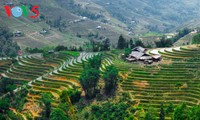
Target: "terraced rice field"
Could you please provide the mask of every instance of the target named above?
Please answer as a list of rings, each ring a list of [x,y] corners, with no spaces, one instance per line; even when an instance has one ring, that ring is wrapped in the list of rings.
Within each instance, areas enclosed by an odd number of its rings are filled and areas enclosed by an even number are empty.
[[[41,93],[48,92],[52,93],[54,97],[54,101],[52,105],[55,108],[58,104],[58,99],[62,91],[62,90],[67,89],[65,90],[71,89],[74,87],[81,89],[81,86],[78,79],[83,69],[82,66],[82,62],[83,62],[87,63],[88,59],[92,57],[96,54],[99,54],[97,53],[82,53],[77,57],[74,56],[70,54],[66,54],[62,53],[55,57],[48,57],[44,58],[39,55],[33,55],[17,57],[16,60],[18,61],[14,64],[12,64],[12,60],[5,58],[2,60],[0,60],[0,66],[1,70],[0,73],[5,77],[11,78],[15,80],[15,81],[18,86],[22,86],[23,84],[27,84],[29,87],[29,91],[27,97],[27,102],[24,106],[25,110],[29,109],[33,116],[38,117],[40,111],[38,110],[34,110],[38,107],[34,106],[39,100],[40,102],[41,94]],[[104,53],[103,56],[103,63],[101,69],[102,72],[108,64],[109,65],[112,64],[112,60],[115,56],[108,53]],[[15,92],[20,91],[20,89],[16,89]]]
[[[149,54],[161,54],[163,58],[162,62],[151,65],[134,64],[127,63],[121,60],[118,53],[106,52],[102,53],[103,61],[100,70],[104,71],[106,66],[113,64],[119,68],[120,72],[124,79],[121,85],[122,89],[122,92],[127,92],[131,93],[134,97],[134,99],[137,103],[137,105],[142,106],[145,110],[152,106],[155,109],[156,113],[159,113],[161,103],[164,103],[165,108],[172,102],[175,106],[184,102],[189,106],[200,105],[200,49],[198,46],[194,47],[185,46],[187,47],[168,48],[158,49],[149,51]],[[99,53],[86,53],[82,52],[78,57],[70,54],[60,54],[55,57],[50,57],[44,58],[39,55],[33,55],[17,57],[17,62],[14,64],[12,64],[12,59],[8,58],[0,59],[0,72],[4,77],[8,77],[14,79],[19,87],[20,86],[26,83],[29,87],[29,91],[27,97],[27,102],[23,108],[30,110],[33,116],[38,116],[41,111],[37,111],[35,105],[39,101],[41,97],[41,93],[48,92],[52,93],[54,97],[53,107],[57,107],[58,103],[58,99],[62,90],[67,89],[65,90],[71,89],[75,86],[77,88],[82,89],[78,79],[83,69],[82,66],[82,62],[87,63],[88,59]],[[171,119],[169,114],[166,119]]]
[[[126,71],[128,74],[128,78],[123,81],[122,85],[123,91],[130,92],[134,97],[134,98],[138,103],[138,105],[144,107],[144,109],[148,109],[150,107],[155,108],[155,112],[156,110],[158,114],[160,109],[160,104],[163,103],[166,109],[171,101],[175,106],[182,103],[186,103],[189,107],[200,104],[200,65],[200,47],[179,47],[177,48],[169,48],[165,49],[153,50],[148,53],[153,54],[161,54],[164,60],[158,64],[146,66],[143,65],[122,63],[117,62],[113,63],[118,66],[121,71]],[[166,119],[172,119],[169,114]]]

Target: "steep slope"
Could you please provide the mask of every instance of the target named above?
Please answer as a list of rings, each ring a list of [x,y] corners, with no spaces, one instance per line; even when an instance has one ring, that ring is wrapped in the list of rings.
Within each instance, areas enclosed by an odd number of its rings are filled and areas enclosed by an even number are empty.
[[[14,18],[15,17],[8,18],[5,13],[3,7],[0,8],[0,23],[8,26],[13,31],[22,31],[26,35],[22,37],[17,37],[13,39],[18,42],[21,47],[39,47],[61,45],[72,46],[70,45],[77,46],[82,45],[86,42],[88,42],[88,36],[91,34],[96,34],[98,35],[96,39],[100,39],[109,38],[114,44],[118,38],[120,34],[124,34],[126,37],[132,37],[128,35],[128,31],[126,31],[121,27],[117,26],[117,24],[124,24],[113,18],[115,25],[105,23],[101,22],[101,19],[93,19],[88,17],[93,15],[96,16],[96,13],[92,13],[76,5],[76,3],[70,3],[70,1],[58,0],[46,0],[42,1],[38,0],[31,1],[21,0],[19,1],[13,1],[14,6],[21,5],[39,5],[40,7],[39,12],[40,10],[40,18],[35,19],[25,18],[26,17]],[[49,34],[43,35],[39,33],[44,29],[49,31]],[[7,3],[1,0],[0,4],[5,4]],[[97,29],[98,26],[101,26],[101,29]],[[59,25],[56,24],[59,19]],[[82,19],[86,16],[87,18]],[[76,8],[73,7],[76,6]],[[31,14],[33,13],[28,13]]]
[[[189,0],[191,1],[185,0],[181,0],[183,1],[177,0],[167,0],[169,1],[163,0],[156,0],[158,1],[152,0],[101,0],[91,0],[93,1],[101,5],[101,6],[105,6],[106,10],[110,13],[116,18],[124,22],[137,31],[144,31],[144,30],[148,31],[148,30],[165,32],[166,31],[168,32],[175,29],[175,28],[184,24],[188,22],[193,19],[200,17],[200,11],[199,7],[200,1],[196,0]]]

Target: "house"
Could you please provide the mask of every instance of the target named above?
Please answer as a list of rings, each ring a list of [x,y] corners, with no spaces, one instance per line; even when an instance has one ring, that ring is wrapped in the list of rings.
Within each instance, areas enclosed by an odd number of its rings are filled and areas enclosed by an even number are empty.
[[[146,54],[147,49],[144,48],[140,46],[133,48],[131,54],[129,54],[129,56],[125,59],[129,62],[133,62],[138,61],[145,63],[143,64],[152,64],[153,62],[157,62],[161,60],[161,55],[150,55]]]
[[[10,7],[13,7],[15,5],[11,2],[7,2],[6,5]]]
[[[23,36],[23,33],[20,31],[16,31],[13,33],[14,37],[19,37]]]
[[[56,51],[52,50],[49,50],[48,53],[50,54],[52,54]]]
[[[101,26],[97,26],[96,29],[101,29],[103,27]]]
[[[44,29],[43,30],[39,32],[39,33],[43,35],[48,33],[48,31]]]

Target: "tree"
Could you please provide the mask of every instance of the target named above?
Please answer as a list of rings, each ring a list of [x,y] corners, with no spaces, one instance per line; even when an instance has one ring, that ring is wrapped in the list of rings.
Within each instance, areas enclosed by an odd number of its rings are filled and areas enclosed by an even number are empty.
[[[81,51],[82,53],[83,50],[84,49],[80,46],[78,50],[79,51]]]
[[[105,51],[110,50],[110,42],[109,38],[105,38],[107,39],[103,41],[103,43],[102,48],[103,46],[102,50]]]
[[[192,44],[200,44],[200,34],[198,34],[194,36],[192,40]]]
[[[68,50],[68,48],[62,45],[58,45],[54,50],[57,51],[61,51]]]
[[[126,41],[124,37],[121,35],[120,36],[118,42],[117,48],[120,49],[124,49],[126,45]]]
[[[3,93],[5,93],[13,91],[16,87],[15,83],[13,82],[15,81],[9,78],[4,78],[4,76],[0,82],[0,91]]]
[[[132,50],[129,48],[125,48],[125,56],[128,56],[131,52]]]
[[[68,99],[69,95],[68,97],[68,91],[67,90],[63,90],[60,96],[60,99],[61,103],[68,103]]]
[[[129,42],[129,44],[131,49],[135,47],[134,46],[132,38],[131,38]]]
[[[165,120],[165,112],[163,107],[163,103],[161,103],[160,114],[160,120]]]
[[[107,95],[111,94],[112,92],[112,91],[116,90],[118,83],[118,69],[113,65],[109,65],[111,66],[107,66],[105,72],[103,74],[103,78],[105,82],[105,91]]]
[[[199,105],[197,106],[192,107],[189,113],[189,114],[190,118],[189,116],[190,120],[200,120],[200,105]]]
[[[13,42],[12,37],[13,36],[9,29],[7,29],[9,28],[1,25],[0,26],[0,57],[16,57],[18,52],[20,49],[20,48],[17,44],[16,42]]]
[[[166,110],[166,114],[172,113],[174,110],[174,106],[172,102],[170,102],[170,103]]]
[[[100,71],[99,69],[101,65],[101,55],[98,55],[88,60],[88,63],[86,67],[84,63],[83,62],[83,67],[84,69],[80,77],[80,79],[79,79],[82,86],[85,92],[86,98],[90,99],[94,97],[95,97],[96,88],[98,81],[100,77]]]
[[[51,93],[46,93],[42,94],[42,99],[41,97],[43,104],[44,102],[45,108],[45,116],[48,120],[50,118],[51,108],[51,103],[53,100],[52,99],[53,97]]]
[[[8,110],[9,112],[10,103],[9,105],[9,100],[7,99],[4,99],[0,100],[0,113],[4,113],[2,114],[7,113]]]
[[[172,46],[173,43],[171,39],[165,39],[165,37],[163,36],[160,41],[155,42],[156,46],[159,47],[168,47]]]
[[[57,108],[53,110],[50,116],[50,120],[70,120],[69,116],[65,115],[65,114],[61,109]]]
[[[189,116],[188,111],[189,111],[185,103],[182,104],[176,107],[174,112],[173,119],[174,120],[188,120],[189,118]]]
[[[145,120],[156,120],[156,117],[154,113],[155,113],[153,108],[149,108],[146,114],[145,115]]]
[[[68,95],[72,103],[78,102],[81,96],[81,91],[79,90],[75,87],[72,88],[74,89],[69,89],[67,92]]]
[[[145,47],[142,41],[138,39],[136,39],[135,42],[135,47],[138,46]]]
[[[83,88],[85,92],[86,96],[86,98],[90,99],[94,97],[95,97],[95,92],[96,88],[100,75],[100,74],[99,70],[93,68],[89,68],[91,69],[84,70],[82,74],[81,73],[80,81]]]

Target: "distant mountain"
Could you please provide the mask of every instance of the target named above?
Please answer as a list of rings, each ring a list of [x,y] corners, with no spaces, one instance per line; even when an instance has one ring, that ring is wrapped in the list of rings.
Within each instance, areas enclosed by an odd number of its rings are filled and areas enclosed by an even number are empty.
[[[176,27],[178,27],[183,25],[195,19],[200,19],[200,1],[198,0],[91,0],[98,4],[104,7],[112,16],[125,23],[135,31],[138,32],[148,30],[160,32],[169,32],[176,29]]]
[[[190,26],[195,27],[199,25],[200,11],[199,4],[200,6],[200,1],[196,0],[167,0],[169,1],[163,0],[41,0],[24,0],[12,1],[15,6],[20,5],[39,5],[40,14],[39,18],[33,20],[29,18],[21,17],[22,18],[7,17],[2,6],[6,4],[10,0],[0,1],[1,6],[0,9],[0,23],[8,26],[13,32],[20,31],[24,33],[24,36],[14,38],[14,40],[18,42],[21,47],[39,47],[60,45],[73,46],[77,46],[82,45],[86,42],[88,42],[88,39],[97,40],[101,41],[109,37],[114,46],[117,42],[118,37],[122,34],[128,39],[151,31],[156,32],[162,33],[175,31],[177,28],[181,28],[185,26],[190,27]],[[48,34],[41,34],[43,30],[48,31]]]

